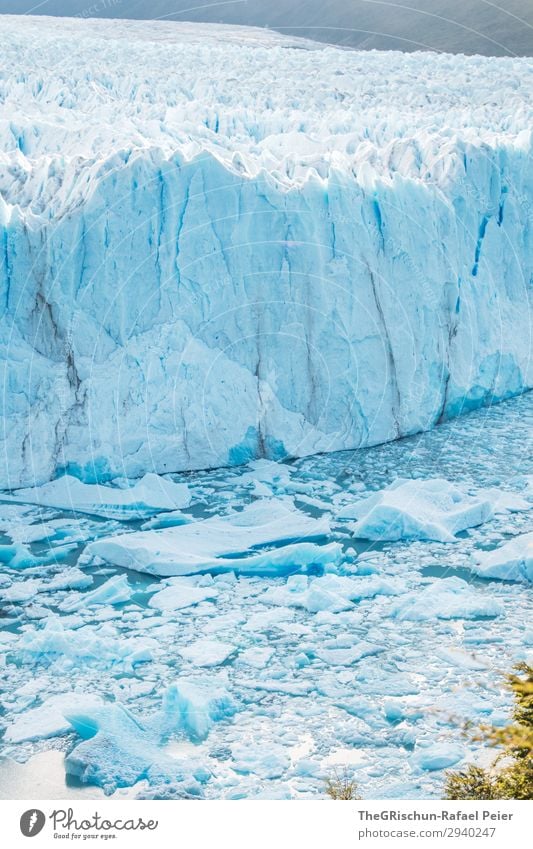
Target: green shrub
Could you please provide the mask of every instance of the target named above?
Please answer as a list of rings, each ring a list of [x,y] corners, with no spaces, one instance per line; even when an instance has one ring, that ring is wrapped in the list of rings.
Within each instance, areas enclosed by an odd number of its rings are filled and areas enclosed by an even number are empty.
[[[514,672],[506,677],[506,685],[513,693],[515,702],[511,723],[503,728],[482,727],[478,736],[492,746],[498,747],[500,751],[494,762],[488,770],[470,764],[465,769],[448,773],[445,788],[445,798],[455,800],[485,800],[508,799],[526,800],[533,799],[533,667],[524,663],[516,665]]]

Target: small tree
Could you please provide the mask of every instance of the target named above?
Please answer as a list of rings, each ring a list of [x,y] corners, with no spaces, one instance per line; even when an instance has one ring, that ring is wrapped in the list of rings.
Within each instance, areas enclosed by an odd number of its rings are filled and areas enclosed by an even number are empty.
[[[533,799],[533,667],[521,662],[506,679],[506,685],[513,693],[515,702],[511,723],[503,728],[487,727],[481,728],[481,738],[487,740],[490,745],[500,747],[501,751],[491,768],[487,770],[470,764],[463,770],[448,773],[445,788],[445,798],[457,800]]]

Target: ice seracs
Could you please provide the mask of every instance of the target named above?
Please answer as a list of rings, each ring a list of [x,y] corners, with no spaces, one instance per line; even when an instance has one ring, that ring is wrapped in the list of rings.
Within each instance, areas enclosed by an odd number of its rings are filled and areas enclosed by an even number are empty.
[[[0,486],[11,489],[43,483],[65,471],[88,482],[238,464],[261,457],[273,459],[373,445],[424,430],[447,418],[523,391],[533,385],[529,346],[531,257],[527,211],[531,206],[531,60],[437,55],[433,53],[359,52],[303,43],[266,32],[157,22],[94,21],[2,16],[2,57],[0,147],[0,335],[3,431],[0,435]],[[263,496],[271,484],[258,479],[254,485]]]

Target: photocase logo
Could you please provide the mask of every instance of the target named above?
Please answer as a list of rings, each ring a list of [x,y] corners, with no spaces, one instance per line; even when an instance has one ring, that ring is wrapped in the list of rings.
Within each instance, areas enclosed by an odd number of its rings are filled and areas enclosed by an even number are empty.
[[[46,818],[44,813],[37,809],[30,809],[23,813],[20,819],[20,828],[23,835],[27,837],[33,837],[40,833],[45,824]]]

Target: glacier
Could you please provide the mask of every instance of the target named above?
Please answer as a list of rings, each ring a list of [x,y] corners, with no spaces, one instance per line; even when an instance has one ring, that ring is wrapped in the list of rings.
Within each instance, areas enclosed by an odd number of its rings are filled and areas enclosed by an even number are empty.
[[[66,473],[92,485],[123,477],[236,465],[260,458],[278,459],[373,445],[428,429],[441,421],[532,387],[531,320],[533,160],[531,154],[533,64],[530,59],[346,51],[255,29],[185,24],[2,16],[2,72],[0,79],[0,334],[1,380],[0,486],[5,489],[37,486]]]

